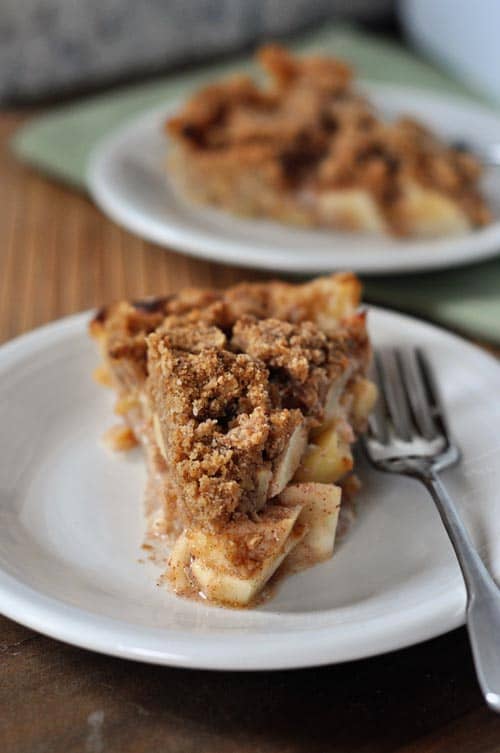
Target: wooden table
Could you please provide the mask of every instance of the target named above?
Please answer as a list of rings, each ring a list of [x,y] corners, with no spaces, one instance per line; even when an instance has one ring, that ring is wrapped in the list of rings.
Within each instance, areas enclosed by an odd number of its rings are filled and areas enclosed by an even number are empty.
[[[492,753],[500,751],[500,718],[485,708],[476,684],[465,629],[461,629],[425,644],[378,658],[324,668],[286,672],[236,673],[207,672],[156,667],[102,656],[57,642],[0,617],[0,753],[295,753],[358,752],[439,753]],[[117,298],[171,291],[184,284],[226,285],[253,274],[161,251],[112,225],[86,197],[39,176],[14,161],[5,148],[8,137],[27,116],[3,113],[0,117],[0,340],[5,340],[49,320]]]

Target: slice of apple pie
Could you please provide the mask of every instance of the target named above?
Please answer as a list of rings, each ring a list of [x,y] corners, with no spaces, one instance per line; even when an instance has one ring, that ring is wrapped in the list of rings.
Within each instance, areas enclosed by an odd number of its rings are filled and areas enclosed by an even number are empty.
[[[177,593],[202,596],[219,604],[243,606],[253,603],[273,574],[283,565],[296,570],[332,556],[342,491],[347,494],[356,487],[350,446],[364,427],[377,392],[366,376],[370,355],[364,312],[358,310],[361,286],[352,274],[339,274],[298,285],[276,282],[237,285],[225,291],[188,289],[169,297],[114,304],[98,312],[89,328],[98,341],[104,360],[98,378],[109,382],[117,392],[116,412],[124,418],[125,426],[111,435],[117,445],[128,449],[134,436],[144,446],[148,467],[146,510],[149,539],[170,550],[167,577]]]
[[[197,92],[166,125],[169,141],[169,172],[182,191],[195,200],[247,216],[272,218],[294,224],[371,232],[386,232],[403,236],[435,236],[461,233],[490,222],[490,212],[479,189],[481,167],[471,154],[451,148],[421,124],[410,118],[383,119],[367,99],[354,89],[351,70],[344,62],[323,56],[295,57],[280,46],[268,46],[260,50],[258,60],[271,80],[267,86],[260,86],[247,76],[238,76],[210,85]]]

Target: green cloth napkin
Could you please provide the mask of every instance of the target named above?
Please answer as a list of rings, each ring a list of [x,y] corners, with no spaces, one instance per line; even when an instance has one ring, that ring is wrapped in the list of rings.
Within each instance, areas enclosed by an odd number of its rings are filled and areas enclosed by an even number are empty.
[[[93,97],[55,109],[45,116],[35,118],[15,135],[11,146],[18,157],[45,172],[78,188],[85,189],[85,172],[89,153],[95,144],[118,125],[142,111],[182,96],[211,78],[237,70],[251,70],[254,64],[246,57],[163,78],[152,83],[136,85]],[[500,258],[464,268],[416,275],[365,278],[365,297],[369,300],[418,314],[475,337],[500,343]],[[293,45],[299,51],[324,50],[344,58],[352,63],[361,77],[371,80],[414,85],[448,93],[474,97],[472,93],[398,44],[351,28],[328,25]]]

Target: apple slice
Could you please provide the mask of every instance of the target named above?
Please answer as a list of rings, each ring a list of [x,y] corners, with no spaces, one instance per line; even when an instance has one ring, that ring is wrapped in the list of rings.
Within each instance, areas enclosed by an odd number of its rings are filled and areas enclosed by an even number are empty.
[[[279,494],[287,485],[294,475],[298,467],[307,445],[308,432],[306,426],[305,420],[303,418],[295,427],[291,434],[286,447],[274,462],[273,474],[268,492],[268,497],[273,497]]]
[[[349,443],[344,436],[345,432],[339,431],[339,422],[334,422],[315,437],[313,442],[309,444],[294,477],[295,482],[316,482],[327,484],[336,482],[353,468],[353,460]]]
[[[231,606],[245,607],[253,601],[283,561],[306,533],[305,525],[296,525],[301,509],[300,505],[269,505],[256,522],[246,519],[232,523],[220,534],[190,529],[186,529],[176,542],[169,561],[169,579],[176,592],[187,594],[197,592],[211,601]]]
[[[327,559],[332,556],[333,552],[341,499],[341,491],[340,487],[328,484],[310,482],[289,485],[280,495],[279,502],[284,505],[291,505],[293,509],[300,505],[302,509],[297,522],[304,525],[307,530],[304,537],[289,555],[287,559],[287,565],[291,565],[295,569],[299,569]]]

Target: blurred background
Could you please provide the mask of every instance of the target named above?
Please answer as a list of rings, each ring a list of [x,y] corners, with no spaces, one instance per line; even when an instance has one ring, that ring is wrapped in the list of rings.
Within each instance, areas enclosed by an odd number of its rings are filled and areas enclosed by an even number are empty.
[[[8,102],[45,98],[69,93],[76,88],[82,90],[161,72],[191,62],[197,62],[246,48],[263,38],[287,35],[318,24],[327,19],[348,20],[390,24],[394,18],[393,0],[250,0],[2,0],[0,22],[0,98]]]
[[[400,0],[227,0],[0,0],[0,102],[13,104],[67,97],[143,77],[249,48],[259,41],[293,35],[328,22],[356,23],[369,30],[406,38],[424,54],[453,70],[455,74],[491,96],[500,99],[500,46],[496,37],[500,26],[500,2],[496,0]]]

